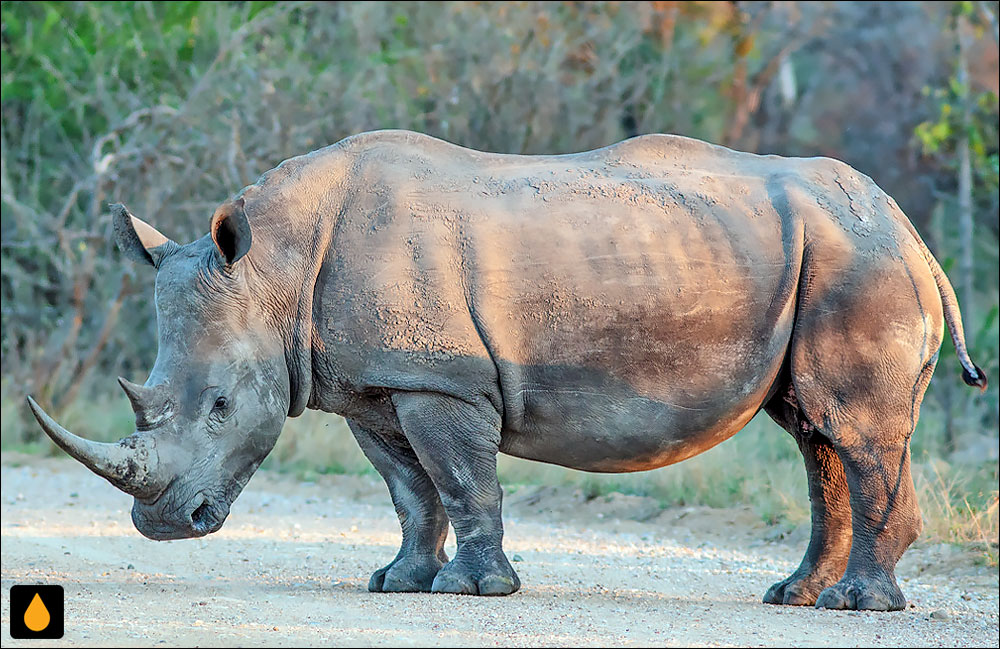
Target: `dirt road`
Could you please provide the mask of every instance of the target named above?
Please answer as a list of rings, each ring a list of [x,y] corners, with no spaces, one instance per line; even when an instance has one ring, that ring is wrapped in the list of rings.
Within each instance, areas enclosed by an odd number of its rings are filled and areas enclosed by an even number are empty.
[[[2,470],[2,616],[4,646],[46,646],[43,641],[19,641],[9,638],[9,586],[18,583],[56,583],[66,587],[66,636],[52,646],[216,645],[453,646],[675,646],[998,646],[998,585],[996,568],[976,567],[969,556],[945,546],[921,546],[910,551],[898,568],[900,583],[912,607],[893,614],[822,611],[760,604],[764,589],[793,570],[805,546],[804,531],[779,541],[746,510],[659,509],[647,499],[617,495],[587,500],[578,492],[540,487],[509,489],[505,504],[506,549],[520,575],[523,590],[507,598],[489,598],[420,594],[371,594],[365,589],[370,573],[394,557],[400,536],[386,489],[376,477],[326,476],[314,484],[262,472],[253,478],[222,531],[204,539],[156,543],[143,539],[128,519],[131,500],[72,461],[4,454]]]

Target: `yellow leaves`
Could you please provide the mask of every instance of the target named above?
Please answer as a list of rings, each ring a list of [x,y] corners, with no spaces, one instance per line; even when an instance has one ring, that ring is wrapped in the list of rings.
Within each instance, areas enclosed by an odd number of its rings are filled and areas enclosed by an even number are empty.
[[[754,43],[754,38],[752,34],[745,34],[738,38],[734,46],[734,54],[739,58],[744,58],[752,51]]]

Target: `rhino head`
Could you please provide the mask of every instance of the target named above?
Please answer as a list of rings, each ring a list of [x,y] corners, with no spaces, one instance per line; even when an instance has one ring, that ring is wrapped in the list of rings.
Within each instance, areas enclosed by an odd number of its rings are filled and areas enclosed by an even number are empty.
[[[279,324],[265,306],[273,299],[248,256],[253,238],[242,199],[222,205],[213,216],[210,234],[186,245],[178,245],[119,205],[112,206],[117,246],[130,258],[157,268],[155,295],[159,353],[144,386],[118,379],[135,412],[136,432],[115,444],[98,443],[80,438],[60,426],[28,396],[29,405],[42,428],[62,449],[120,489],[134,496],[132,519],[137,529],[150,539],[163,540],[203,536],[221,528],[232,503],[275,443],[289,409],[289,376]]]

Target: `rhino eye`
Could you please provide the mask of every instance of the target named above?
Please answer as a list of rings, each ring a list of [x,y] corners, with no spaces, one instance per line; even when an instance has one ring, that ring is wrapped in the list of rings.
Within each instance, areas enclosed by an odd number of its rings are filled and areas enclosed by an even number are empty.
[[[221,396],[216,399],[212,410],[219,411],[225,411],[228,407],[228,401],[225,397]]]

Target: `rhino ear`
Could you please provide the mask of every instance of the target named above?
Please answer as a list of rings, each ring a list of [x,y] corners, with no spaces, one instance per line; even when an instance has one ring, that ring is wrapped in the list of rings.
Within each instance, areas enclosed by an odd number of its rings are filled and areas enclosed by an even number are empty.
[[[240,259],[250,250],[252,242],[252,235],[242,197],[235,201],[225,203],[217,209],[212,219],[210,231],[213,240],[219,252],[228,267]]]
[[[111,206],[113,217],[113,226],[117,245],[122,252],[134,261],[148,264],[157,268],[160,261],[167,252],[176,246],[174,242],[140,219],[130,214],[126,207],[120,203]]]

